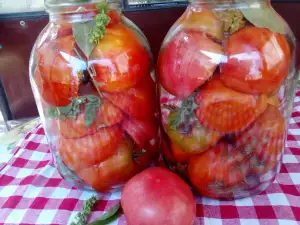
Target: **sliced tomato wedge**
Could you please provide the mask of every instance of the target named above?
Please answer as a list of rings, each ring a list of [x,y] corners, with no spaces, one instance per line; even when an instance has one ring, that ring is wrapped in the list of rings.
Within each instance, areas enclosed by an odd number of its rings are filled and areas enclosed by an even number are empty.
[[[46,42],[38,49],[36,53],[37,57],[37,70],[36,70],[33,78],[37,83],[40,94],[44,101],[51,105],[58,106],[65,106],[70,103],[72,98],[78,96],[79,82],[79,75],[85,68],[85,63],[77,58],[75,55],[74,50],[75,41],[73,36],[68,36],[56,39],[55,41]]]
[[[99,129],[97,133],[80,138],[76,139],[67,139],[63,137],[59,137],[58,144],[58,150],[62,160],[69,168],[75,171],[78,171],[84,168],[87,168],[97,164],[107,159],[113,155],[117,152],[118,146],[121,143],[123,135],[122,131],[117,124],[116,126],[106,127]]]
[[[146,120],[151,119],[155,116],[156,110],[156,103],[155,86],[154,82],[150,76],[151,75],[147,75],[136,87],[131,88],[124,92],[116,93],[104,93],[104,96],[108,99],[114,104],[130,116],[138,120]]]
[[[218,76],[216,76],[203,87],[198,93],[195,98],[195,100],[200,106],[196,110],[196,114],[201,124],[210,129],[221,132],[226,133],[232,133],[241,131],[248,127],[248,126],[264,112],[267,107],[267,98],[265,95],[257,96],[246,94],[239,92],[233,90],[225,86],[220,80]]]

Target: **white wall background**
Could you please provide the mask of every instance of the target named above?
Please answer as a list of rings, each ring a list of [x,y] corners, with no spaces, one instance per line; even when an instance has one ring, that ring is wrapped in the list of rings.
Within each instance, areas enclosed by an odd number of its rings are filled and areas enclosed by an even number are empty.
[[[40,11],[44,9],[44,0],[0,0],[0,14],[8,13],[12,13],[27,12]]]

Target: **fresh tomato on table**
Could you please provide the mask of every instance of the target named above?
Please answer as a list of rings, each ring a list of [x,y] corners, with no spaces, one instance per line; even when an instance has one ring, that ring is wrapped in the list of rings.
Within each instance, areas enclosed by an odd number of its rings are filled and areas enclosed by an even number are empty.
[[[120,23],[107,28],[103,39],[100,40],[91,54],[91,60],[90,64],[94,66],[96,73],[95,79],[100,90],[106,92],[118,92],[127,90],[129,88],[133,87],[148,74],[150,65],[150,59],[146,49],[140,43],[138,39],[130,28]]]
[[[207,83],[196,95],[195,100],[199,105],[196,111],[197,116],[201,124],[210,129],[227,134],[242,131],[264,112],[267,106],[267,98],[265,95],[257,96],[247,94],[235,91],[227,87],[222,83],[217,75],[213,79]]]
[[[165,90],[167,90],[169,93],[178,97],[186,98],[196,89],[202,85],[212,76],[223,56],[223,50],[221,46],[213,41],[204,33],[192,30],[180,30],[173,38],[161,51],[160,53],[158,65],[158,75],[159,81]]]
[[[128,225],[192,225],[196,218],[196,203],[193,195],[188,185],[179,177],[173,173],[165,169],[157,167],[150,168],[138,174],[128,181],[122,192],[121,201],[122,208]]]
[[[283,34],[275,33],[265,28],[261,28],[250,26],[248,26],[230,36],[226,44],[226,48],[225,53],[227,57],[227,60],[221,64],[221,79],[227,86],[239,91],[252,94],[271,94],[277,91],[284,80],[287,77],[291,60],[291,53],[289,45]]]

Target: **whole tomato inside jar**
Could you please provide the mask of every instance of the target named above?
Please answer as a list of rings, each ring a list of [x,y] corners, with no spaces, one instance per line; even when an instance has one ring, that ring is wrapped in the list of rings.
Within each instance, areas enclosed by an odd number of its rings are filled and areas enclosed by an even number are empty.
[[[267,0],[240,1],[224,0],[192,0],[184,13],[171,28],[165,38],[160,51],[157,70],[160,100],[161,122],[163,130],[163,143],[161,147],[164,155],[164,161],[170,169],[176,172],[189,182],[200,195],[221,199],[230,199],[241,198],[256,194],[266,189],[274,179],[280,167],[285,144],[288,123],[291,112],[291,106],[294,96],[296,75],[295,70],[295,39],[290,29],[283,19],[278,15]]]
[[[158,121],[156,89],[156,84],[150,75],[154,72],[151,52],[148,42],[141,30],[128,19],[123,16],[120,10],[118,1],[67,1],[45,0],[45,6],[50,15],[50,22],[40,34],[32,51],[30,62],[30,78],[33,91],[51,151],[58,170],[62,176],[76,186],[83,188],[88,188],[103,192],[122,187],[127,180],[156,161],[158,153]]]

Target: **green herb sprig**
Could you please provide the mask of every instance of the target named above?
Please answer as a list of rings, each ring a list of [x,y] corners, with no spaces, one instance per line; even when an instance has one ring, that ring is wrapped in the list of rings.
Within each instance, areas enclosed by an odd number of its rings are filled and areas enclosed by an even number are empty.
[[[107,14],[110,10],[110,8],[108,4],[104,1],[100,3],[96,5],[96,7],[99,12],[94,18],[95,26],[90,30],[89,35],[89,42],[98,44],[99,40],[99,39],[103,39],[104,35],[106,31],[106,27],[109,23],[111,19],[110,18]]]
[[[75,216],[76,222],[72,222],[71,225],[86,225],[88,216],[89,216],[93,207],[97,200],[98,200],[96,196],[93,196],[84,202],[82,210]]]
[[[92,125],[96,118],[97,111],[98,111],[101,104],[101,99],[97,96],[92,95],[88,95],[86,96],[80,96],[76,98],[73,98],[71,103],[68,105],[64,107],[62,107],[48,108],[46,112],[46,116],[50,118],[55,118],[59,120],[64,120],[68,118],[73,118],[71,119],[76,120],[78,114],[79,114],[80,110],[80,106],[81,104],[85,104],[85,126],[88,127]]]

